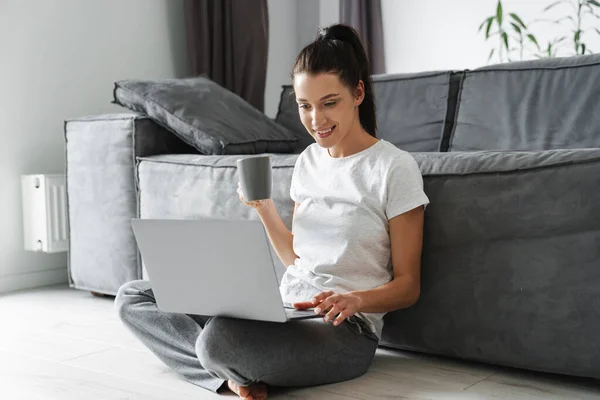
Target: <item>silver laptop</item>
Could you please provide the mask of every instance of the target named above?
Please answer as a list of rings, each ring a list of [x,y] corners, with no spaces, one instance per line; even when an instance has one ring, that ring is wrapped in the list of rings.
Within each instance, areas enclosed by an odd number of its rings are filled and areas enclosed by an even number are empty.
[[[185,220],[159,219],[141,219],[134,218],[131,222],[140,253],[159,308],[161,311],[210,316],[222,316],[245,319],[279,322],[302,319],[323,317],[314,313],[314,308],[296,311],[291,304],[283,302],[279,290],[278,280],[266,231],[260,221],[236,221],[213,219]]]

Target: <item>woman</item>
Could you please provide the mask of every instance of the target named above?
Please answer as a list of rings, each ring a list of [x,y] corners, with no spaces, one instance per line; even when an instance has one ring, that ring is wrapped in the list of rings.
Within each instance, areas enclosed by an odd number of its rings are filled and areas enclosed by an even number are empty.
[[[157,309],[151,288],[146,281],[131,281],[120,288],[116,301],[121,319],[162,361],[191,382],[214,392],[229,388],[244,399],[267,399],[267,386],[308,386],[344,381],[364,375],[370,365],[381,337],[384,313],[411,306],[417,301],[420,291],[420,262],[422,246],[424,207],[429,203],[418,166],[410,154],[377,137],[374,98],[368,61],[356,31],[344,25],[334,25],[321,31],[315,41],[304,48],[298,56],[292,72],[294,89],[302,123],[315,141],[298,156],[293,172],[290,194],[295,203],[292,233],[287,230],[270,199],[250,202],[245,201],[238,185],[239,198],[248,206],[255,208],[279,257],[287,268],[280,285],[282,299],[300,309],[313,307],[324,317],[283,323],[164,313]]]

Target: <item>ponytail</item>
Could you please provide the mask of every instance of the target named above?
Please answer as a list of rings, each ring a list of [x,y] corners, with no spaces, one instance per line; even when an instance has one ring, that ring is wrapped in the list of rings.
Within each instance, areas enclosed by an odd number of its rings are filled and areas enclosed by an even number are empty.
[[[366,53],[358,34],[352,27],[341,24],[336,24],[325,28],[321,28],[315,40],[304,48],[298,56],[292,70],[292,80],[296,74],[303,73],[313,74],[336,72],[343,83],[354,93],[360,79],[364,84],[364,98],[359,107],[359,119],[364,130],[374,137],[377,137],[376,111],[372,81],[369,63]]]

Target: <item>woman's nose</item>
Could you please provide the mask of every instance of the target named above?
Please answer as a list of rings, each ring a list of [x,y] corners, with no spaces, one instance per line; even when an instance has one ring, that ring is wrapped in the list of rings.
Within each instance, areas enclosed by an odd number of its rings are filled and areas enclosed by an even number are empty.
[[[312,114],[312,123],[313,127],[321,127],[324,123],[326,119],[323,112],[318,111],[314,110]]]

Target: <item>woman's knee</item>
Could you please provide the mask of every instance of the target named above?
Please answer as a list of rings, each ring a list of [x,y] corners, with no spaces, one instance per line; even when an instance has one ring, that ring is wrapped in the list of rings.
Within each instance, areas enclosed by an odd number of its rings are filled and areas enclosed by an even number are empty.
[[[235,361],[235,349],[239,347],[239,343],[235,343],[239,330],[234,326],[236,321],[233,319],[221,317],[214,317],[209,320],[202,330],[196,341],[195,346],[196,354],[201,364],[205,367],[212,365],[216,365],[223,366]]]
[[[124,283],[119,289],[115,298],[114,306],[120,319],[123,321],[127,320],[130,314],[131,308],[143,301],[148,299],[139,293],[150,289],[150,285],[148,281],[140,280],[134,280]]]
[[[216,359],[220,356],[220,349],[219,336],[213,327],[220,324],[221,317],[214,317],[205,325],[195,343],[195,348],[196,354],[200,362],[205,368],[209,365],[215,363],[219,363],[221,360]]]
[[[199,361],[203,368],[218,376],[223,379],[230,379],[241,385],[249,385],[257,380],[252,378],[256,375],[253,368],[249,368],[244,356],[244,351],[240,349],[240,338],[244,333],[240,326],[240,320],[223,317],[213,317],[207,323],[196,340],[195,347],[196,354]]]

